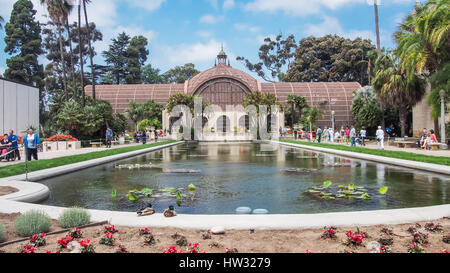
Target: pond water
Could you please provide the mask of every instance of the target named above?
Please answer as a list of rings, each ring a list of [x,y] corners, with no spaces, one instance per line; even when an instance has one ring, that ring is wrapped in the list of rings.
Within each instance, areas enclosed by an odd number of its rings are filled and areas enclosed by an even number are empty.
[[[51,196],[41,204],[69,207],[77,206],[93,209],[125,211],[135,211],[148,202],[152,203],[157,212],[161,212],[172,204],[178,213],[197,214],[234,214],[237,207],[245,206],[254,209],[266,209],[272,214],[286,214],[388,209],[437,205],[450,203],[450,177],[401,168],[283,146],[274,146],[272,151],[261,151],[261,144],[251,143],[201,143],[177,145],[166,149],[60,176],[39,182],[49,187]],[[372,200],[352,199],[322,200],[305,192],[310,188],[320,186],[327,180],[333,181],[333,186],[352,184],[366,188],[370,192],[377,193],[380,187],[388,186],[387,195],[373,194]],[[139,191],[145,188],[153,189],[153,198],[142,198],[131,203],[126,195],[131,190],[135,189]],[[188,191],[189,184],[195,185],[196,191]],[[175,192],[180,192],[181,199],[177,199]],[[129,168],[130,164],[141,167]],[[117,192],[116,196],[111,195],[113,190]]]

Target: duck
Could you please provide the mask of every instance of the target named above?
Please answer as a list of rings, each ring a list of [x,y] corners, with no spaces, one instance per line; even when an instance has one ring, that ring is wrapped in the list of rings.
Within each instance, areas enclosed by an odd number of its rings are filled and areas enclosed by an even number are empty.
[[[137,211],[138,216],[144,216],[151,215],[155,213],[155,210],[150,203],[144,208],[142,208]]]

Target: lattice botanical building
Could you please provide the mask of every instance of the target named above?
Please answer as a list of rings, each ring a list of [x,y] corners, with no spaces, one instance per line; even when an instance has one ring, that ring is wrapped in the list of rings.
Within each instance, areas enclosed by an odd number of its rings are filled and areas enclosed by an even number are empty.
[[[248,118],[247,113],[240,111],[226,111],[225,105],[241,105],[244,98],[247,94],[257,91],[274,94],[280,100],[284,106],[288,106],[287,99],[289,94],[295,94],[306,98],[308,105],[317,107],[323,110],[325,115],[316,123],[320,126],[331,126],[332,111],[335,111],[335,128],[352,124],[351,105],[354,91],[362,87],[356,82],[289,82],[267,83],[261,82],[243,71],[234,68],[227,64],[227,54],[222,50],[217,57],[217,64],[210,69],[198,74],[183,84],[150,84],[128,85],[96,85],[96,97],[110,102],[115,113],[122,113],[127,109],[129,100],[144,104],[149,98],[162,105],[166,105],[170,96],[180,92],[187,94],[201,95],[204,102],[221,106],[222,110],[205,119],[204,130],[223,133],[244,131],[248,125]],[[171,131],[170,114],[164,110],[163,117],[163,130]],[[279,125],[284,126],[284,115],[280,114],[278,119]],[[92,96],[92,86],[86,86],[86,93]]]

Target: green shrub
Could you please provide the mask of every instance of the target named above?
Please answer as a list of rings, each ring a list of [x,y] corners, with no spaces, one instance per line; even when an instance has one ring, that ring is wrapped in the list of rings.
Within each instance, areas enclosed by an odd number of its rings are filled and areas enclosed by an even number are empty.
[[[4,242],[6,239],[6,229],[4,225],[5,224],[0,223],[0,243]]]
[[[65,210],[59,217],[59,222],[62,228],[70,228],[77,227],[89,224],[90,222],[90,214],[87,210],[82,208],[74,207],[75,208],[70,208]]]
[[[15,224],[15,228],[17,233],[21,236],[25,237],[40,233],[45,233],[49,231],[51,224],[51,219],[48,215],[41,211],[35,210],[31,210],[21,215],[16,219]]]

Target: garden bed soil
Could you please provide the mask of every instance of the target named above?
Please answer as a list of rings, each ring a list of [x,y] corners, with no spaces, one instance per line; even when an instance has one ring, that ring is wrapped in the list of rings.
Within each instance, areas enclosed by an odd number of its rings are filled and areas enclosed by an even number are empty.
[[[307,252],[318,253],[338,253],[347,250],[362,253],[367,253],[371,251],[363,246],[356,248],[343,245],[347,238],[345,234],[351,229],[354,233],[357,228],[337,228],[337,239],[322,239],[321,236],[326,229],[273,230],[255,230],[253,234],[248,230],[228,230],[222,235],[211,235],[211,239],[203,239],[202,236],[207,230],[189,230],[174,228],[149,228],[156,241],[154,245],[145,244],[143,238],[138,232],[140,228],[117,226],[118,232],[114,234],[115,246],[108,246],[99,244],[100,239],[104,236],[104,226],[96,226],[83,229],[83,237],[75,240],[90,239],[94,246],[97,253],[115,253],[118,249],[118,245],[122,244],[132,253],[161,253],[166,250],[168,246],[175,245],[178,239],[172,235],[176,234],[186,237],[189,243],[199,243],[200,252],[213,253],[225,253],[226,249],[236,248],[239,253],[303,253]],[[445,250],[450,250],[450,244],[442,242],[443,237],[450,234],[450,218],[445,218],[432,222],[443,226],[442,232],[430,232],[424,229],[425,222],[389,226],[379,225],[359,228],[369,234],[370,238],[365,238],[363,242],[366,246],[370,241],[377,241],[383,234],[380,229],[388,227],[394,231],[392,253],[407,253],[413,237],[407,230],[411,226],[416,227],[418,231],[429,234],[429,243],[423,247],[427,253],[441,253]],[[10,241],[22,238],[15,233],[14,221],[19,214],[0,214],[0,222],[6,225],[7,233],[7,240]],[[53,235],[48,235],[46,239],[48,245],[38,248],[37,253],[59,250],[57,244],[58,239],[65,236],[65,233]],[[1,247],[0,252],[17,253],[19,248],[29,241],[25,241]],[[53,219],[50,232],[62,230],[57,221]],[[184,252],[188,246],[180,247],[176,247]],[[65,249],[60,252],[66,253],[71,251]]]
[[[0,196],[11,194],[19,191],[18,189],[13,187],[7,186],[0,186]]]

